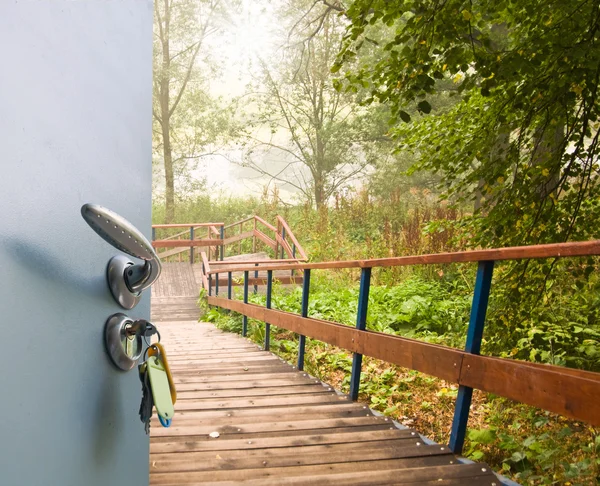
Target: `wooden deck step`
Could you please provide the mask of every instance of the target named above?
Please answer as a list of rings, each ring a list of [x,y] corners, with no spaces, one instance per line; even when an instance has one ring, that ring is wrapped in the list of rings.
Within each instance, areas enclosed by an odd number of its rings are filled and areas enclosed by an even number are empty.
[[[178,389],[178,399],[171,428],[162,428],[155,415],[152,421],[150,451],[150,484],[163,486],[200,485],[323,485],[336,484],[355,485],[414,484],[435,485],[500,485],[499,481],[485,464],[461,464],[444,445],[426,445],[415,430],[397,428],[389,419],[375,415],[364,405],[352,402],[332,389],[239,336],[221,332],[209,324],[185,321],[157,322]],[[169,310],[159,303],[155,311],[166,316]],[[218,432],[219,438],[211,438],[211,432]]]

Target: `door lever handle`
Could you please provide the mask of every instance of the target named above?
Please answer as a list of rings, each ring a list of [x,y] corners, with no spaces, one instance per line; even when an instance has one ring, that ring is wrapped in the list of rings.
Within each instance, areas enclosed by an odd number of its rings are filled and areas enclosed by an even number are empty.
[[[109,262],[107,270],[107,278],[110,290],[114,298],[123,308],[131,309],[139,302],[142,292],[153,284],[160,275],[161,271],[161,263],[151,244],[137,228],[123,217],[108,209],[94,204],[84,204],[81,209],[81,214],[90,227],[109,244],[129,255],[141,259],[143,263],[136,263],[121,255],[113,257]]]

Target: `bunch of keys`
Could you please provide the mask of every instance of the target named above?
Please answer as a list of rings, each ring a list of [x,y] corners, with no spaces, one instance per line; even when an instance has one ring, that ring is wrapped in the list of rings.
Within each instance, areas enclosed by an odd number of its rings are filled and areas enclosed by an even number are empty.
[[[174,406],[177,396],[175,387],[164,348],[160,343],[160,334],[154,325],[144,320],[144,327],[141,331],[147,346],[144,362],[138,366],[140,379],[142,383],[142,399],[139,411],[141,421],[145,424],[145,432],[149,434],[151,418],[155,407],[161,426],[170,427],[174,413]],[[159,342],[152,344],[148,343],[147,338],[156,333],[158,334]]]

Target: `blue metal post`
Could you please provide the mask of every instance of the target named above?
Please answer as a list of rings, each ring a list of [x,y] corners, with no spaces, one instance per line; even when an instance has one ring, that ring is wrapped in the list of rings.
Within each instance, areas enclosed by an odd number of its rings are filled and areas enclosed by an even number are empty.
[[[192,246],[190,246],[190,263],[193,264],[194,262],[194,247]],[[194,240],[194,226],[190,227],[190,240]]]
[[[494,261],[479,261],[471,311],[465,350],[468,353],[479,355],[480,351],[491,284],[494,265]],[[454,417],[452,426],[449,446],[453,453],[458,454],[462,453],[469,415],[473,389],[460,385],[455,405]]]
[[[232,298],[232,272],[228,272],[228,299],[231,300]]]
[[[155,241],[156,239],[156,228],[153,227],[152,230],[152,241]]]
[[[258,290],[258,286],[255,280],[254,289],[254,294],[256,294]],[[259,273],[258,270],[255,270],[254,277],[255,275],[255,279],[259,279],[258,278]],[[258,263],[254,265],[257,267],[258,267]]]
[[[223,261],[224,259],[224,243],[222,243],[221,246],[221,251],[220,260]],[[221,226],[220,229],[220,237],[223,242],[224,240],[224,226]]]
[[[215,275],[215,296],[218,296],[219,292],[219,275],[217,272]]]
[[[282,241],[286,241],[285,240],[286,233],[285,228],[282,228]],[[285,258],[284,247],[282,243],[281,252],[281,259],[283,259]]]
[[[208,291],[208,295],[211,296],[212,294],[212,274],[209,274],[208,277],[208,284],[209,286]]]
[[[361,330],[366,330],[366,325],[371,275],[372,268],[363,268],[361,274],[357,316],[356,325],[356,329]],[[354,353],[353,358],[352,370],[350,388],[350,398],[354,401],[358,400],[360,381],[362,358],[362,354]]]
[[[293,243],[292,250],[292,256],[295,260],[296,252],[296,247],[295,243]],[[294,277],[294,269],[292,269],[291,272],[291,277]]]
[[[303,288],[301,310],[302,317],[308,317],[309,290],[310,292],[310,269],[304,269]],[[305,347],[306,339],[304,335],[299,335],[299,341],[298,356],[297,367],[300,371],[304,369],[304,363]]]
[[[271,309],[272,285],[273,270],[267,270],[267,280],[266,303],[266,308]],[[270,348],[270,324],[265,322],[265,331],[264,348],[267,352]]]
[[[244,271],[244,303],[248,303],[248,287],[249,273],[248,271]],[[247,332],[248,319],[246,315],[243,316],[243,321],[242,336],[246,336]]]

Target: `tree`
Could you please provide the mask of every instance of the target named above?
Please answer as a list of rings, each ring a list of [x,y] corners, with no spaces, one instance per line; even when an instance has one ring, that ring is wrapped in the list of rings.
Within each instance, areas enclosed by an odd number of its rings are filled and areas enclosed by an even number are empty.
[[[387,104],[392,111],[395,128],[392,132],[402,145],[413,150],[419,159],[415,168],[435,170],[442,176],[448,196],[454,201],[473,201],[477,196],[480,207],[470,222],[474,244],[516,244],[584,239],[593,234],[591,222],[600,215],[598,200],[598,84],[600,73],[600,50],[597,45],[600,25],[600,5],[597,1],[551,2],[536,0],[465,1],[455,0],[436,2],[417,0],[390,2],[382,0],[355,0],[345,13],[351,22],[333,71],[342,70],[347,87],[368,85],[373,100]],[[460,99],[445,115],[431,116],[430,96],[437,92],[440,82],[455,82]],[[361,62],[360,52],[367,45],[380,53],[375,62]],[[386,30],[394,35],[389,42],[378,43],[371,33]],[[421,114],[412,118],[407,107],[413,107]]]
[[[165,220],[172,223],[175,212],[176,181],[186,182],[201,157],[212,154],[210,148],[228,128],[228,111],[219,106],[219,102],[209,95],[207,85],[207,76],[215,73],[214,64],[204,52],[207,38],[216,32],[224,10],[221,0],[155,0],[154,59],[154,150],[164,165],[165,188]]]
[[[378,139],[377,128],[369,119],[369,111],[357,103],[354,93],[341,93],[334,88],[330,69],[335,57],[344,25],[338,17],[329,15],[309,19],[303,6],[299,10],[292,30],[297,29],[296,41],[291,41],[286,49],[284,58],[277,73],[262,61],[262,91],[255,97],[258,113],[252,114],[248,131],[244,163],[262,174],[296,188],[310,201],[321,207],[335,191],[361,174],[370,161],[368,145]],[[275,168],[264,163],[268,154],[274,154],[285,161],[282,167]]]

